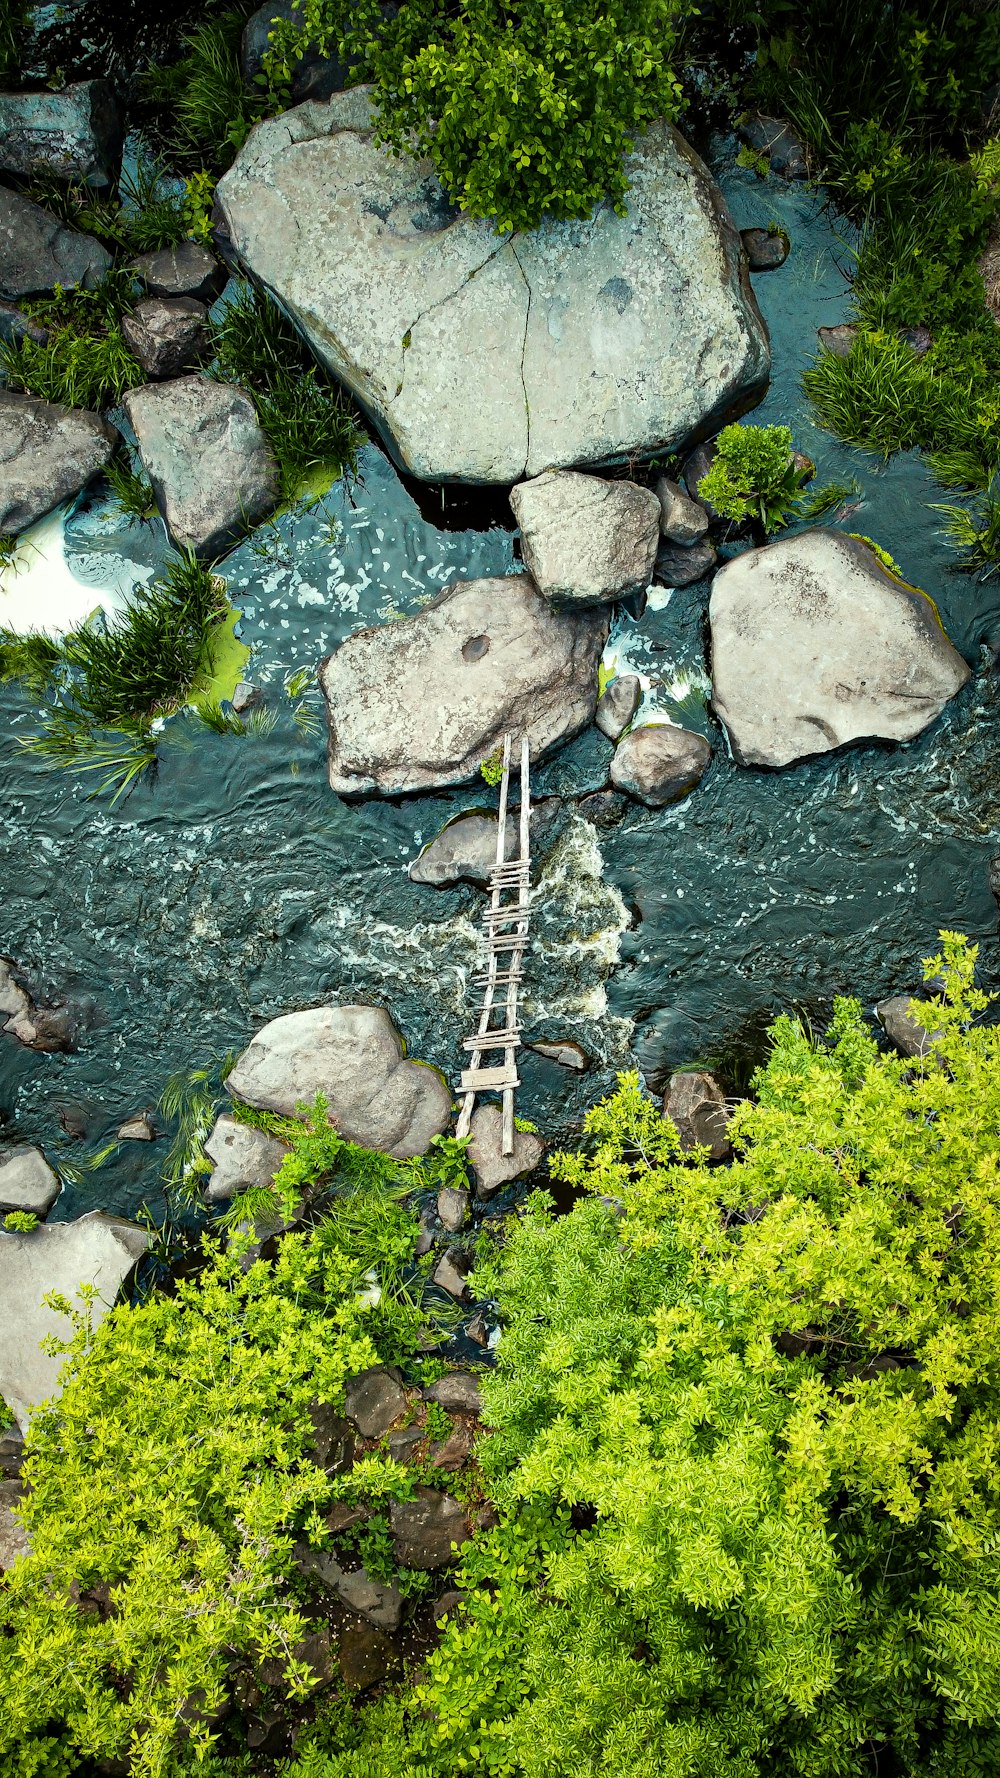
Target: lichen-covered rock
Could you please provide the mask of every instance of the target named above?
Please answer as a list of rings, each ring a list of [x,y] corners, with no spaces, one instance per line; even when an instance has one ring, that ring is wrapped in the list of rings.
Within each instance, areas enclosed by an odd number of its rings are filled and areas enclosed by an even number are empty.
[[[78,285],[92,290],[112,265],[112,257],[95,238],[70,228],[40,206],[10,190],[0,186],[0,296],[13,300],[52,293],[57,284],[66,289]]]
[[[80,490],[105,466],[115,449],[116,433],[95,413],[73,410],[26,395],[0,389],[0,533],[17,533]]]
[[[540,595],[531,580],[524,575],[457,583],[413,617],[355,633],[324,662],[319,673],[330,725],[329,772],[331,787],[342,796],[397,795],[472,781],[507,732],[527,735],[533,762],[589,724],[596,708],[598,667],[607,634],[607,617],[601,610],[559,611]]]
[[[127,343],[146,375],[157,380],[174,377],[191,368],[205,357],[208,351],[207,307],[192,297],[163,298],[150,296],[140,301],[132,312],[123,317],[122,329]]]
[[[710,600],[713,701],[739,764],[777,767],[863,739],[909,740],[923,731],[969,678],[971,670],[946,637],[932,600],[885,569],[863,542],[821,527],[742,554],[716,573]]]
[[[631,729],[617,746],[610,765],[610,781],[618,789],[654,808],[662,807],[679,800],[693,790],[699,782],[711,758],[711,746],[704,737],[667,723],[657,723]]]
[[[60,1179],[48,1164],[40,1148],[25,1145],[20,1147],[0,1147],[0,1215],[12,1211],[22,1211],[44,1218],[60,1192]]]
[[[461,211],[444,194],[429,160],[392,155],[375,142],[368,89],[356,88],[259,123],[216,190],[229,252],[282,303],[321,359],[364,402],[404,468],[423,478],[509,484],[550,467],[606,464],[670,449],[754,404],[766,387],[769,365],[768,337],[747,280],[739,241],[718,190],[703,164],[671,125],[653,122],[629,157],[627,213],[619,217],[603,204],[585,221],[546,220],[533,231],[498,238],[492,224]]]
[[[617,675],[608,683],[598,702],[595,718],[596,727],[610,740],[617,742],[634,717],[642,697],[641,682],[636,675]]]
[[[123,138],[122,117],[112,88],[105,80],[89,80],[70,84],[57,91],[45,90],[17,93],[0,93],[0,170],[28,180],[53,176],[102,191],[115,183],[120,169]]]
[[[174,545],[212,559],[222,555],[246,531],[272,511],[280,497],[277,463],[259,424],[252,399],[237,386],[193,374],[162,384],[145,385],[128,393],[123,404],[136,437],[139,454]]]
[[[286,1144],[267,1133],[244,1123],[224,1112],[217,1120],[211,1134],[205,1143],[205,1153],[215,1163],[205,1191],[206,1200],[211,1203],[224,1202],[249,1189],[269,1185],[289,1150]]]
[[[226,1082],[232,1094],[259,1109],[292,1116],[302,1104],[310,1106],[321,1093],[339,1130],[348,1140],[407,1159],[424,1153],[433,1138],[446,1128],[451,1115],[451,1093],[434,1068],[406,1058],[400,1036],[385,1010],[365,1005],[321,1006],[280,1017],[265,1025],[239,1059]]]
[[[544,1144],[539,1136],[531,1132],[515,1130],[513,1155],[505,1156],[502,1152],[502,1109],[498,1104],[488,1103],[479,1106],[473,1114],[468,1155],[474,1171],[477,1197],[484,1198],[492,1196],[505,1184],[530,1172],[538,1165],[544,1152]]]
[[[663,1113],[674,1121],[683,1148],[706,1147],[712,1160],[724,1159],[731,1151],[728,1132],[729,1114],[724,1094],[712,1074],[698,1071],[685,1071],[671,1075],[663,1102]]]
[[[175,246],[142,255],[133,261],[131,268],[151,296],[170,298],[188,296],[209,305],[221,292],[227,280],[227,271],[207,248],[192,241],[183,241]]]
[[[509,500],[521,531],[521,550],[524,564],[543,596],[563,605],[607,603],[634,593],[648,586],[659,540],[660,504],[652,491],[623,480],[609,480],[565,470],[552,470],[513,488]]]

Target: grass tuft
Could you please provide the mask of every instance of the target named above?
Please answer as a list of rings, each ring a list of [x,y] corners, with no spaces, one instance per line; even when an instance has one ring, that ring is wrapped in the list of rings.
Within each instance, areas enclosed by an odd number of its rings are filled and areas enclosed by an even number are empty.
[[[26,336],[18,343],[0,344],[0,363],[10,388],[74,408],[98,410],[117,404],[126,391],[146,381],[144,372],[125,344],[120,317],[135,307],[134,277],[124,268],[110,270],[94,290],[58,288],[53,296],[24,303],[25,310],[49,332],[44,346]]]
[[[208,165],[219,175],[226,170],[264,109],[264,99],[249,92],[243,80],[238,58],[245,13],[231,10],[218,17],[204,19],[183,41],[184,55],[169,67],[150,69],[145,80],[146,94],[163,111],[165,133],[172,153],[187,164]]]

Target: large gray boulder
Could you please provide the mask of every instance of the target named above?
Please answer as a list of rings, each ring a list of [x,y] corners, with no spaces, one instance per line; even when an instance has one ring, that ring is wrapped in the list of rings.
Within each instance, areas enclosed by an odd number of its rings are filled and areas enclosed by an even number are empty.
[[[245,1190],[269,1186],[289,1150],[286,1144],[264,1131],[246,1124],[225,1112],[217,1119],[210,1136],[205,1143],[205,1152],[214,1164],[205,1192],[208,1203],[226,1202]]]
[[[59,1177],[48,1164],[40,1148],[26,1146],[0,1148],[0,1214],[15,1211],[27,1212],[40,1218],[45,1216],[59,1194],[60,1188]]]
[[[474,1171],[477,1196],[482,1199],[492,1197],[503,1185],[532,1171],[540,1162],[544,1153],[544,1143],[536,1133],[515,1130],[513,1154],[503,1155],[502,1109],[499,1104],[490,1102],[480,1105],[473,1114],[468,1155]]]
[[[423,1155],[433,1138],[447,1127],[451,1113],[451,1093],[433,1067],[405,1058],[403,1042],[386,1011],[365,1005],[319,1006],[277,1018],[261,1029],[230,1073],[227,1084],[234,1096],[259,1109],[293,1116],[302,1104],[311,1107],[318,1093],[326,1098],[330,1118],[345,1137],[365,1147],[382,1150],[399,1159]]]
[[[108,462],[116,445],[117,433],[95,413],[69,409],[29,396],[0,389],[0,533],[17,533],[85,486]]]
[[[611,760],[610,779],[615,787],[651,807],[658,808],[676,802],[691,792],[699,782],[711,758],[711,746],[703,736],[668,723],[651,723],[630,730],[619,743]]]
[[[0,296],[14,300],[53,292],[57,284],[64,288],[79,285],[92,290],[111,267],[112,257],[95,238],[66,226],[48,211],[13,191],[0,186]]]
[[[931,598],[887,572],[864,542],[822,527],[748,552],[727,563],[715,576],[710,600],[713,706],[726,728],[738,763],[777,767],[863,739],[909,740],[922,732],[970,677],[970,668],[948,640]]]
[[[555,469],[513,488],[509,500],[521,531],[521,547],[524,564],[542,594],[557,603],[576,605],[614,601],[645,588],[651,579],[660,533],[660,504],[655,493],[624,480],[612,480]]]
[[[26,179],[56,177],[103,191],[116,181],[121,165],[123,130],[121,114],[112,88],[104,80],[89,80],[68,85],[60,90],[0,94],[0,170]]]
[[[139,454],[174,545],[211,559],[219,557],[278,504],[280,494],[277,464],[259,424],[252,400],[240,387],[195,374],[161,384],[145,385],[128,393],[123,404],[136,437]]]
[[[52,1292],[65,1296],[76,1309],[84,1307],[79,1295],[80,1285],[93,1285],[99,1295],[88,1309],[95,1327],[111,1309],[120,1289],[149,1245],[149,1232],[121,1218],[95,1211],[71,1223],[47,1223],[27,1235],[0,1231],[0,1393],[25,1433],[32,1414],[41,1402],[56,1396],[64,1358],[41,1351],[40,1342],[50,1334],[64,1340],[73,1331],[66,1317],[43,1305],[43,1297]]]
[[[329,774],[332,789],[345,796],[417,792],[471,781],[507,732],[528,735],[532,761],[575,735],[592,720],[596,706],[598,668],[607,634],[607,617],[600,609],[571,612],[554,609],[526,576],[458,582],[413,617],[355,633],[322,664],[319,677],[327,706],[330,733]]]
[[[375,419],[400,463],[418,477],[509,484],[552,467],[607,464],[673,449],[754,404],[766,389],[769,367],[768,336],[750,288],[738,236],[706,167],[670,125],[652,124],[627,162],[630,187],[625,216],[605,202],[586,221],[546,221],[533,231],[498,238],[492,223],[466,215],[445,196],[429,160],[393,155],[375,143],[367,88],[356,88],[259,123],[216,190],[226,249],[281,302],[323,363],[347,384]]]

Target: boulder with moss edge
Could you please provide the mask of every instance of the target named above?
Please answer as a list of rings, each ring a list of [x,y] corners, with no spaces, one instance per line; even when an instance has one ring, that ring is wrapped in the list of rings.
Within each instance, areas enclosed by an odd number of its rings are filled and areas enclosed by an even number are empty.
[[[604,610],[561,611],[541,597],[530,577],[522,575],[455,583],[415,616],[355,633],[324,661],[319,672],[329,723],[329,775],[332,788],[341,796],[399,795],[470,782],[507,733],[527,735],[533,763],[591,723],[597,702],[598,669],[609,626]]]
[[[713,706],[728,733],[735,759],[742,765],[778,767],[861,740],[906,741],[923,732],[970,677],[970,668],[946,636],[932,599],[885,568],[864,542],[823,527],[746,552],[728,563],[715,576],[709,605],[712,645]]]
[[[401,1159],[423,1154],[434,1137],[446,1130],[451,1114],[451,1092],[434,1068],[407,1058],[400,1035],[385,1010],[367,1005],[320,1006],[284,1015],[266,1024],[237,1061],[226,1082],[233,1096],[259,1109],[293,1117],[302,1105],[311,1107],[318,1095],[324,1096],[331,1121],[346,1139]]]
[[[112,257],[95,238],[65,225],[58,218],[20,194],[0,186],[0,296],[14,300],[53,293],[57,285],[65,289],[78,285],[92,290],[112,266]]]
[[[272,511],[281,497],[277,462],[259,423],[251,397],[239,387],[196,374],[138,388],[125,395],[123,405],[136,437],[138,451],[174,546],[213,560],[222,555],[245,533]]]
[[[114,450],[118,435],[95,413],[71,409],[26,395],[0,389],[0,533],[16,534],[79,491],[105,467]]]
[[[357,87],[257,124],[217,189],[220,229],[229,255],[280,302],[326,367],[349,387],[373,417],[402,467],[425,479],[510,484],[552,467],[612,464],[673,449],[754,405],[766,389],[769,369],[768,335],[752,293],[740,243],[718,188],[699,158],[670,124],[653,122],[626,161],[629,188],[621,216],[602,203],[587,220],[546,219],[533,230],[498,238],[493,223],[464,213],[444,192],[429,159],[393,155],[376,141],[369,88]]]

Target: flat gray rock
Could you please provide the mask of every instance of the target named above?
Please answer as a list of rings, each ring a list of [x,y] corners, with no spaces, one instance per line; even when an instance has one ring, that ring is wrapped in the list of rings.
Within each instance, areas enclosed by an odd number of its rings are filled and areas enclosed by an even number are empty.
[[[262,1028],[232,1069],[227,1082],[231,1094],[260,1109],[294,1116],[301,1105],[311,1107],[318,1093],[323,1094],[336,1127],[348,1140],[407,1159],[424,1153],[434,1137],[446,1130],[451,1114],[451,1092],[433,1068],[406,1058],[399,1034],[385,1010],[365,1005],[320,1006],[277,1018]]]
[[[552,470],[513,488],[509,501],[521,531],[521,549],[524,565],[543,595],[558,604],[572,605],[609,603],[645,588],[650,582],[659,539],[661,505],[653,492],[624,480],[609,480],[565,470]]]
[[[171,298],[188,296],[210,305],[221,292],[227,280],[227,270],[207,248],[193,241],[182,241],[176,246],[141,255],[132,262],[132,269],[150,295]]]
[[[270,1185],[288,1150],[288,1146],[266,1132],[241,1122],[225,1112],[217,1120],[204,1149],[215,1164],[204,1195],[209,1203],[223,1202],[248,1189]]]
[[[451,820],[407,868],[411,881],[438,887],[447,887],[463,880],[483,889],[488,886],[490,873],[496,862],[498,830],[498,816],[470,811]],[[560,809],[558,798],[531,803],[529,828],[532,850],[544,842]],[[518,812],[516,808],[507,820],[505,834],[505,859],[513,859],[518,849]]]
[[[748,552],[727,563],[715,576],[709,607],[712,641],[713,706],[728,732],[737,763],[778,767],[859,740],[906,741],[923,732],[970,676],[970,668],[948,640],[930,597],[886,571],[865,543],[821,527]]]
[[[67,288],[77,285],[93,290],[112,265],[112,256],[92,237],[68,227],[41,207],[13,191],[0,186],[0,296],[16,300],[29,296],[51,294],[57,285]]]
[[[139,454],[174,545],[212,559],[222,556],[240,537],[273,510],[280,498],[277,463],[260,427],[251,398],[237,386],[192,374],[164,384],[146,385],[127,394],[123,404],[136,436]]]
[[[458,1412],[479,1416],[482,1406],[480,1383],[478,1377],[469,1372],[450,1372],[422,1390],[424,1399],[435,1403],[450,1412]]]
[[[600,610],[573,612],[555,610],[525,575],[457,583],[413,617],[355,633],[322,664],[319,676],[327,707],[330,736],[329,775],[332,789],[344,796],[417,792],[471,781],[508,732],[528,735],[532,762],[575,735],[592,720],[597,700],[597,672],[607,633],[607,616]]]
[[[32,1414],[39,1404],[58,1395],[58,1380],[65,1358],[40,1351],[40,1341],[50,1334],[64,1340],[72,1331],[67,1318],[42,1305],[47,1292],[61,1293],[76,1307],[83,1307],[78,1295],[81,1284],[94,1285],[99,1295],[89,1310],[95,1327],[113,1306],[120,1289],[149,1245],[149,1232],[121,1218],[95,1211],[73,1222],[44,1224],[28,1235],[0,1231],[0,1392],[24,1433]]]
[[[596,727],[610,740],[617,742],[636,714],[642,695],[641,682],[637,676],[625,674],[615,676],[606,686],[598,702],[595,718]]]
[[[117,442],[116,432],[95,413],[69,409],[29,396],[0,389],[0,533],[15,534],[79,491],[108,463]]]
[[[68,85],[59,90],[0,94],[0,170],[29,180],[51,176],[103,191],[115,183],[120,170],[123,138],[122,117],[112,88],[105,80],[89,80]]]
[[[654,122],[626,163],[631,185],[623,217],[603,203],[587,221],[545,221],[536,230],[499,238],[490,222],[471,218],[448,200],[428,160],[394,156],[375,143],[367,88],[355,88],[258,124],[216,190],[220,217],[236,259],[281,302],[323,363],[359,397],[405,469],[423,478],[509,484],[550,467],[608,464],[672,449],[753,405],[768,385],[769,347],[735,229],[706,167],[670,125]]]
[[[684,1071],[671,1075],[661,1109],[675,1123],[683,1149],[706,1147],[709,1151],[709,1159],[720,1160],[729,1155],[732,1149],[728,1134],[729,1113],[723,1092],[711,1074],[699,1071]]]
[[[711,746],[704,737],[667,723],[658,723],[631,729],[617,746],[610,765],[610,780],[615,787],[651,807],[659,808],[680,800],[697,786],[711,758]]]
[[[490,1198],[505,1184],[533,1170],[539,1163],[544,1152],[544,1144],[537,1134],[515,1130],[513,1155],[505,1156],[502,1152],[502,1110],[499,1104],[489,1103],[479,1106],[473,1114],[468,1155],[474,1171],[477,1197]]]
[[[12,1211],[21,1211],[44,1217],[55,1201],[61,1189],[59,1177],[47,1163],[41,1150],[32,1146],[0,1148],[0,1214]]]
[[[660,507],[660,529],[662,536],[675,545],[686,547],[698,542],[708,529],[709,517],[705,509],[676,483],[664,475],[659,477],[655,490]]]
[[[163,298],[150,296],[140,301],[132,312],[123,317],[122,329],[126,342],[146,375],[154,380],[175,377],[204,359],[208,351],[207,307],[192,297]]]

